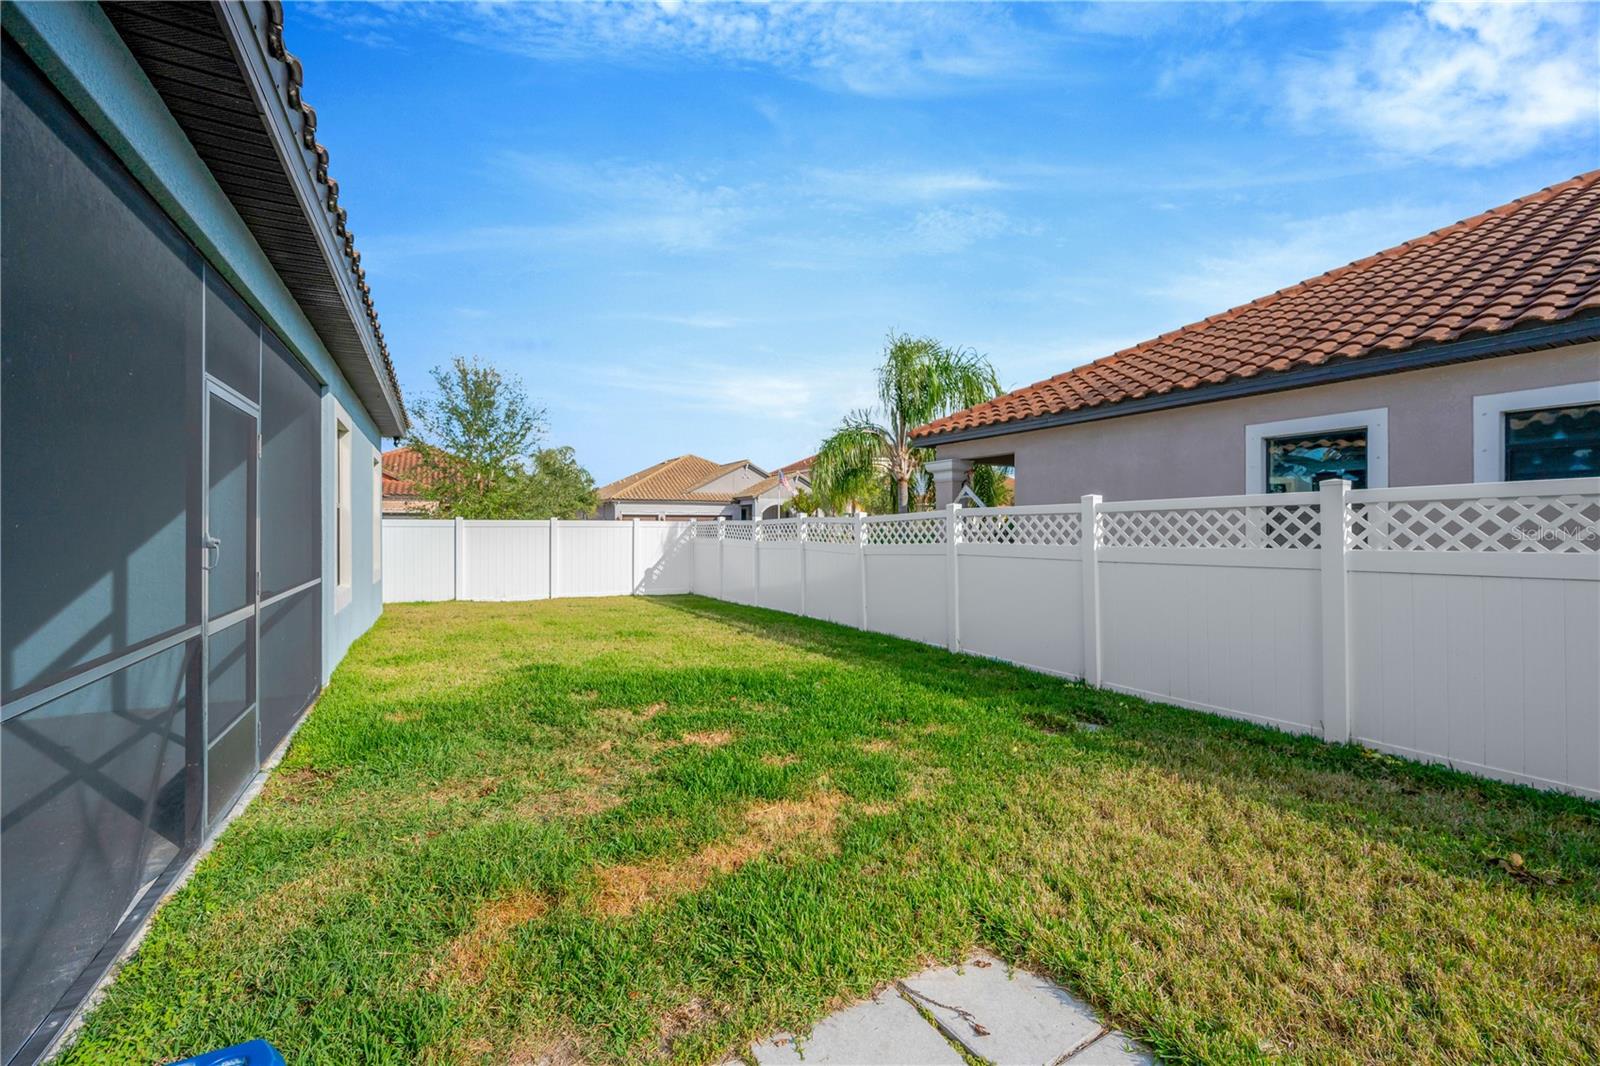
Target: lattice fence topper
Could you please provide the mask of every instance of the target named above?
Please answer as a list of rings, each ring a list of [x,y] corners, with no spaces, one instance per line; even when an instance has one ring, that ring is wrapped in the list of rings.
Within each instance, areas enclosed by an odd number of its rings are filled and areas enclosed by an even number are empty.
[[[1018,513],[987,512],[959,515],[961,538],[965,543],[1043,546],[1070,546],[1079,543],[1082,523],[1080,512]]]
[[[727,522],[723,523],[725,540],[754,541],[754,523],[747,521]]]
[[[864,523],[864,542],[871,545],[931,545],[946,543],[948,520],[945,514],[938,514],[927,517],[903,518],[867,518]]]
[[[1113,511],[1101,511],[1101,546],[1144,548],[1191,548],[1316,549],[1319,545],[1320,522],[1317,504],[1289,504],[1283,505]]]
[[[806,539],[813,543],[840,544],[854,544],[856,540],[855,523],[850,519],[807,519],[806,524]]]
[[[1570,495],[1438,500],[1394,500],[1352,502],[1348,546],[1353,550],[1382,550],[1565,553],[1600,553],[1600,496],[1574,494]]]
[[[763,521],[761,529],[761,541],[766,542],[791,542],[800,540],[801,520],[797,519]]]

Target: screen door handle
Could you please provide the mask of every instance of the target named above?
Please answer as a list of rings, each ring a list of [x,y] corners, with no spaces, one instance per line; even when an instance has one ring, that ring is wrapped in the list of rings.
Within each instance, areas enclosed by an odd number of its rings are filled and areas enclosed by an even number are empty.
[[[220,561],[221,540],[209,534],[203,537],[203,548],[206,554],[203,566],[206,570],[214,569]]]

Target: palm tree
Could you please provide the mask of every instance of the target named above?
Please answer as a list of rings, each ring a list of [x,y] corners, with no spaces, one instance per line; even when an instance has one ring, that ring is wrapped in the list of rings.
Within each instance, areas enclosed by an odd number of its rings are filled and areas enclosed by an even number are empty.
[[[911,430],[952,412],[988,400],[999,393],[998,379],[989,361],[970,349],[947,348],[933,339],[890,333],[885,344],[883,361],[878,370],[878,407],[851,412],[820,448],[812,472],[812,490],[835,509],[848,502],[871,500],[892,487],[896,512],[908,511],[912,484],[933,451],[915,446],[910,437]]]

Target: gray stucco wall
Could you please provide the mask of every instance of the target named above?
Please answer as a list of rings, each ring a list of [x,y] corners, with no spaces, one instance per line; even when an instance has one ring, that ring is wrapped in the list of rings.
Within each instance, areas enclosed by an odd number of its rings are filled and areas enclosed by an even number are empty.
[[[377,428],[266,256],[98,6],[93,4],[20,2],[7,11],[6,26],[54,84],[202,253],[323,384],[323,667],[324,681],[352,643],[382,612],[381,580],[372,580],[372,524],[374,517],[370,471],[371,457],[382,450]],[[334,402],[349,414],[353,432],[352,479],[353,581],[351,603],[335,611]]]
[[[1142,414],[939,446],[938,457],[979,459],[1009,452],[1015,456],[1018,505],[1076,501],[1084,494],[1099,493],[1109,500],[1155,499],[1244,493],[1246,488],[1246,427],[1251,424],[1379,408],[1388,410],[1388,481],[1391,486],[1468,483],[1474,480],[1473,401],[1476,396],[1600,379],[1600,344],[1587,344]]]

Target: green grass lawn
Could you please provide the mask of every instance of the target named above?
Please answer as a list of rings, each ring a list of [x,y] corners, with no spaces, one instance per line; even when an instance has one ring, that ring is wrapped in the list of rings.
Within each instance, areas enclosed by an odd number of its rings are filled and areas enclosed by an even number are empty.
[[[803,1027],[880,984],[978,945],[1059,979],[1159,1053],[1184,1062],[1574,1062],[1600,1059],[1600,807],[1112,694],[975,658],[780,614],[688,598],[393,606],[351,652],[265,790],[168,905],[65,1061],[153,1062],[265,1035],[297,1063],[718,1060],[780,1027]]]

